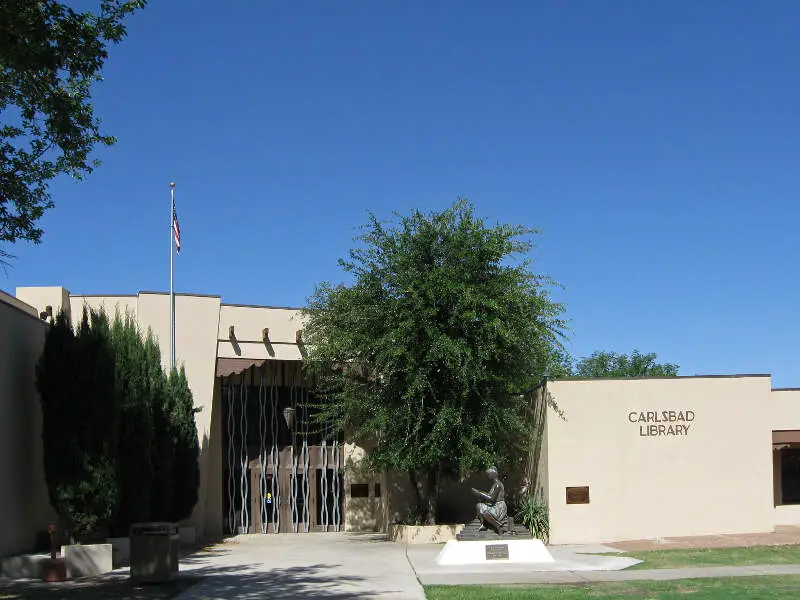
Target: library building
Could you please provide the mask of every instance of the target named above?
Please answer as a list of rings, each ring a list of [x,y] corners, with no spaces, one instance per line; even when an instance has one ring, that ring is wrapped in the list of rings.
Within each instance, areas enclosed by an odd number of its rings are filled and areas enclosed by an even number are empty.
[[[773,389],[769,374],[546,381],[533,392],[532,403],[550,400],[559,408],[543,410],[542,444],[530,454],[529,474],[538,499],[550,507],[551,544],[596,543],[664,537],[769,532],[782,525],[800,525],[800,389]],[[201,452],[199,500],[189,521],[198,536],[349,531],[385,531],[408,512],[413,496],[405,474],[369,474],[358,467],[367,450],[330,431],[311,430],[307,403],[313,394],[300,369],[305,351],[299,308],[223,304],[219,296],[175,294],[175,343],[177,364],[184,366],[194,398]],[[44,339],[47,317],[65,308],[77,323],[85,306],[134,314],[142,330],[150,329],[161,342],[162,360],[168,361],[169,294],[152,292],[123,295],[78,295],[62,287],[22,287],[14,295],[0,293],[0,322],[8,333],[0,342],[0,426],[6,447],[1,471],[18,484],[12,491],[8,485],[0,498],[0,556],[25,550],[36,531],[52,517],[44,479],[39,433],[41,420],[33,373]],[[448,512],[465,522],[475,517],[469,481],[447,483]],[[476,485],[486,484],[477,474]]]

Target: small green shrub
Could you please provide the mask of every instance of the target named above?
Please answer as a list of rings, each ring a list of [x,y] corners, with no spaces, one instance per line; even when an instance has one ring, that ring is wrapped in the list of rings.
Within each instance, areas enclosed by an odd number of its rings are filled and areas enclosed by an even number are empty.
[[[521,522],[530,531],[531,536],[541,540],[547,544],[549,541],[550,530],[549,515],[549,509],[546,504],[537,501],[531,497],[527,497],[521,501],[518,512],[515,516],[515,520]]]
[[[423,522],[423,516],[422,512],[417,507],[409,508],[405,516],[399,520],[398,524],[402,525],[415,526],[420,526]]]

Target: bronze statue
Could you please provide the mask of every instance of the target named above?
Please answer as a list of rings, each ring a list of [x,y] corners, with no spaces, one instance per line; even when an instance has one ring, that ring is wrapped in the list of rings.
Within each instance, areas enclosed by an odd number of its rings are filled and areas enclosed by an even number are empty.
[[[472,493],[483,500],[476,505],[477,514],[481,524],[480,531],[485,531],[490,528],[497,532],[500,535],[505,535],[508,522],[507,508],[505,500],[505,489],[503,484],[499,479],[497,468],[493,466],[485,471],[492,483],[490,490],[486,492],[472,488]]]

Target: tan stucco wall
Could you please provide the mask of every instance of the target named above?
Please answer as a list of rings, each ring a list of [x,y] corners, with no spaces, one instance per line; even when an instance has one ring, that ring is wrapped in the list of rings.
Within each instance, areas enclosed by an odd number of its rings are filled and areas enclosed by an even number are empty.
[[[725,377],[616,380],[552,381],[549,387],[567,420],[559,419],[551,410],[548,416],[548,462],[552,541],[558,544],[608,541],[660,537],[772,531],[774,519],[772,475],[771,414],[765,409],[770,399],[770,377]],[[639,423],[630,422],[630,412],[694,411],[687,435],[641,436]],[[566,486],[590,486],[590,505],[566,505]]]
[[[222,304],[220,312],[218,337],[219,341],[219,356],[227,358],[248,358],[282,360],[301,360],[302,355],[296,343],[296,332],[302,329],[302,322],[299,311],[295,309],[231,305]],[[269,328],[268,344],[263,341],[263,328]],[[235,339],[229,337],[229,327],[234,326]]]
[[[344,443],[343,448],[343,455],[345,467],[343,480],[345,491],[344,503],[345,531],[376,531],[382,529],[384,508],[382,498],[385,493],[383,486],[383,477],[379,474],[371,473],[361,467],[360,463],[367,451],[363,448],[351,443]],[[354,484],[367,484],[369,488],[368,497],[353,498],[350,487]],[[381,484],[381,498],[375,498],[375,484]]]
[[[121,296],[93,296],[71,295],[69,299],[70,312],[73,325],[76,329],[82,318],[84,306],[89,310],[98,310],[103,309],[111,320],[118,314],[123,317],[126,313],[133,317],[137,317],[137,296],[133,295]],[[145,332],[148,328],[144,326]]]
[[[771,422],[772,430],[800,430],[800,390],[796,389],[776,389],[771,392],[769,400],[770,404]]]
[[[15,291],[15,295],[17,299],[33,307],[36,311],[37,315],[45,311],[47,306],[52,306],[53,317],[63,308],[69,309],[70,299],[68,290],[62,287],[56,286],[50,287],[18,287]]]
[[[175,295],[175,335],[176,367],[184,366],[188,382],[193,394],[195,406],[201,410],[195,415],[201,452],[200,461],[200,472],[201,480],[198,502],[188,523],[195,526],[198,535],[204,535],[206,526],[212,531],[220,529],[216,522],[221,515],[206,514],[206,503],[209,498],[209,483],[217,480],[218,476],[211,476],[209,468],[216,463],[210,457],[212,415],[217,351],[217,336],[220,308],[220,298],[213,296]],[[141,328],[150,327],[159,341],[163,363],[166,369],[169,364],[169,295],[162,293],[139,293],[136,313]],[[212,505],[217,505],[212,496]]]
[[[44,344],[46,324],[37,317],[37,310],[0,291],[0,472],[2,479],[0,490],[0,557],[31,550],[35,545],[37,533],[46,530],[49,524],[55,522],[55,515],[49,503],[44,473],[41,434],[42,421],[39,398],[35,385],[35,368]]]

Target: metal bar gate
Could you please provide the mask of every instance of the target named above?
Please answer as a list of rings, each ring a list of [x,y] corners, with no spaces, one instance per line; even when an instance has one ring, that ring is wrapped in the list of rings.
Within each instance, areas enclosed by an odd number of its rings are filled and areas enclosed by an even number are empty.
[[[340,531],[343,527],[343,457],[340,441],[329,426],[320,428],[312,423],[314,403],[320,401],[311,397],[299,364],[294,362],[268,361],[261,369],[253,367],[241,374],[222,379],[223,408],[226,425],[227,532],[231,534],[324,531]]]

